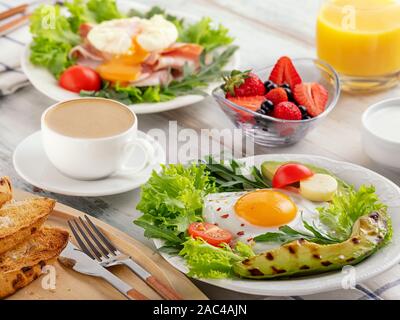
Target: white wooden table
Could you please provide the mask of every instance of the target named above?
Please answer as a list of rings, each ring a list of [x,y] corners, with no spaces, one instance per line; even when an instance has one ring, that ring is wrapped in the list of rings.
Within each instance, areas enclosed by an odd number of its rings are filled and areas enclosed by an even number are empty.
[[[286,0],[282,1],[268,0],[170,0],[166,1],[156,0],[136,0],[149,5],[157,5],[199,16],[208,16],[228,27],[236,38],[236,42],[240,47],[242,69],[252,68],[257,69],[272,63],[281,55],[288,55],[292,57],[315,57],[314,42],[314,26],[318,1],[312,0]],[[144,238],[141,229],[131,223],[139,214],[135,209],[139,196],[139,189],[121,195],[92,198],[73,197],[47,193],[34,188],[22,180],[13,169],[12,160],[13,151],[20,141],[40,128],[40,115],[53,102],[37,91],[31,85],[14,94],[0,98],[0,175],[10,175],[16,187],[29,191],[55,198],[59,201],[95,216],[120,229],[151,246],[151,242]],[[356,96],[342,94],[339,104],[324,123],[311,132],[303,141],[291,147],[279,149],[271,149],[256,147],[255,154],[272,153],[302,153],[319,155],[360,164],[378,172],[399,184],[400,174],[383,168],[371,161],[363,152],[360,142],[361,113],[371,104],[382,99],[399,95],[399,87],[379,94]],[[168,130],[169,121],[177,121],[179,129],[190,128],[199,132],[205,128],[234,128],[213,100],[210,96],[201,103],[176,110],[157,114],[139,115],[139,129],[146,132],[153,128]],[[196,282],[210,298],[223,299],[245,299],[254,297],[235,293]],[[2,0],[8,6],[24,2],[19,0]],[[2,46],[1,51],[8,49]]]

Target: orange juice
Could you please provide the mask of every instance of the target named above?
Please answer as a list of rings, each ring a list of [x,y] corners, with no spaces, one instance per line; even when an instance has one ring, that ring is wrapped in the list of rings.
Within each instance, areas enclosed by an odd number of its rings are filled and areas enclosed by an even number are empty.
[[[368,78],[392,75],[400,71],[400,1],[394,0],[332,0],[324,2],[317,20],[317,51],[319,58],[328,62],[342,75],[354,77],[361,77]]]

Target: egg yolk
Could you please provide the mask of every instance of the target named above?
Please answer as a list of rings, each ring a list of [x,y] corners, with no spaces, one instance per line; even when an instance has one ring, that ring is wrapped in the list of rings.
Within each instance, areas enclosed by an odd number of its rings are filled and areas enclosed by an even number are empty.
[[[258,190],[256,191],[247,193],[238,199],[234,207],[236,214],[251,224],[264,227],[280,226],[288,223],[294,219],[297,212],[297,208],[294,202],[286,194],[272,190]]]
[[[141,70],[141,63],[146,60],[149,55],[149,53],[142,48],[134,39],[132,43],[132,46],[128,53],[120,55],[115,56],[100,65],[96,69],[102,79],[107,80],[113,82],[120,82],[122,83],[127,82],[134,81],[140,76]]]

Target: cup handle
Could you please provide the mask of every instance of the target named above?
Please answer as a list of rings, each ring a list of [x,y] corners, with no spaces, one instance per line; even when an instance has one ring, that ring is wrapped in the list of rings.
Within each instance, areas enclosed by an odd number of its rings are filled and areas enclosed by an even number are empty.
[[[148,141],[144,139],[140,138],[135,138],[128,142],[124,147],[123,153],[124,153],[123,159],[119,168],[116,173],[117,174],[129,175],[133,175],[137,173],[146,169],[151,166],[155,163],[155,150],[152,144]],[[137,147],[141,148],[145,157],[145,158],[142,164],[137,166],[132,166],[126,165],[126,163],[132,155],[132,151]]]

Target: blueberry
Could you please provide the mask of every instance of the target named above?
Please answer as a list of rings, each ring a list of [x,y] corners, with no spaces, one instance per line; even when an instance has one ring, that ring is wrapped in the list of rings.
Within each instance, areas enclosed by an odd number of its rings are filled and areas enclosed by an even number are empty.
[[[265,115],[267,114],[267,111],[262,108],[261,108],[256,111],[256,112],[260,114]]]
[[[265,100],[261,105],[261,109],[263,110],[267,113],[273,111],[274,107],[274,104],[269,100]]]
[[[298,106],[298,107],[300,110],[302,114],[303,115],[307,115],[307,108],[305,106],[301,105]]]
[[[286,89],[290,89],[291,88],[289,84],[285,83],[280,86],[280,87]]]
[[[276,84],[270,80],[266,80],[268,81],[264,82],[264,86],[267,91],[269,91],[278,87],[277,84]]]
[[[307,115],[303,115],[302,120],[307,120],[312,118],[310,115],[306,114]]]
[[[289,102],[290,101],[293,101],[293,94],[291,89],[289,88],[284,88],[285,91],[288,97]]]

